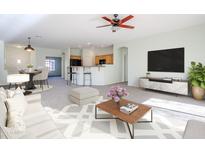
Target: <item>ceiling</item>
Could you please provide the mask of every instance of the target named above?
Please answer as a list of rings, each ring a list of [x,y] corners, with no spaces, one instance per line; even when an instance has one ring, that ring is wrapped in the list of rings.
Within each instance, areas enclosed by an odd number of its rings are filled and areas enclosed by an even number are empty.
[[[115,43],[124,42],[137,38],[144,37],[155,34],[172,31],[205,23],[205,15],[147,15],[137,14],[133,16],[135,17],[125,24],[135,25],[135,29],[132,30],[128,29],[121,29],[115,33],[112,32],[110,27],[102,28],[97,29],[96,26],[107,24],[107,22],[100,18],[104,15],[96,14],[89,14],[83,15],[79,14],[77,15],[73,14],[61,15],[44,15],[38,14],[34,15],[28,14],[23,15],[0,15],[0,40],[3,40],[7,43],[13,43],[19,45],[26,45],[28,36],[32,36],[31,44],[34,46],[43,47],[64,49],[68,47],[75,47],[80,48],[89,46],[100,47],[104,47],[109,46]],[[128,15],[118,15],[123,18]],[[112,18],[112,15],[106,15],[107,16]]]

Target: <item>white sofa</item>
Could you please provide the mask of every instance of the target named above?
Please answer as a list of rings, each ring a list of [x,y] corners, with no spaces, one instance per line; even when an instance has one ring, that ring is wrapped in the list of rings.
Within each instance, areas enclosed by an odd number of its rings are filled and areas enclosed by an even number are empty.
[[[57,139],[64,138],[63,134],[60,132],[51,118],[44,109],[42,105],[41,104],[41,95],[39,94],[34,94],[36,95],[32,95],[26,96],[26,97],[28,104],[23,118],[26,125],[26,131],[20,135],[18,135],[18,138],[27,139],[32,139],[36,138],[45,139]],[[0,138],[15,138],[9,134],[8,133],[5,128],[6,122],[7,111],[4,102],[0,102]]]

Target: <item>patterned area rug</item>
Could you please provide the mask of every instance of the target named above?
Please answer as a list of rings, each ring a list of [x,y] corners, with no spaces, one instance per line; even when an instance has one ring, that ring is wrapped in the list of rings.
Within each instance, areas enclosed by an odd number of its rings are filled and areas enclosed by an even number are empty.
[[[47,85],[43,85],[43,89],[38,85],[37,84],[36,89],[32,90],[31,90],[33,94],[41,93],[52,89],[54,87],[51,85],[50,84],[48,88]]]
[[[205,117],[205,107],[191,104],[188,104],[180,102],[173,101],[161,99],[153,98],[152,98],[142,103],[150,106],[151,106],[160,108],[174,111],[178,112],[192,115],[196,116]]]
[[[129,139],[130,137],[129,132],[127,127],[125,123],[119,120],[111,119],[96,119],[94,114],[95,108],[94,104],[89,104],[80,106],[75,104],[70,104],[72,105],[65,106],[61,111],[47,107],[45,107],[46,110],[50,115],[59,129],[64,135],[67,138],[108,138]],[[160,115],[155,111],[153,111],[153,123],[135,123],[135,139],[172,139],[181,138],[183,130],[174,127],[173,123],[164,117]],[[98,116],[111,116],[104,112],[100,111],[98,112]],[[146,119],[150,118],[148,114],[142,119]]]

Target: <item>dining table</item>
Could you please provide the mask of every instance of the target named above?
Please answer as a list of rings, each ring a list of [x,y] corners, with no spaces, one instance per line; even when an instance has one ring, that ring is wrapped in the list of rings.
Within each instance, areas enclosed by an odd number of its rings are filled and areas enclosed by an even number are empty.
[[[30,71],[26,69],[24,70],[20,70],[19,73],[22,74],[29,74],[29,80],[25,85],[25,90],[31,90],[36,89],[33,79],[34,76],[41,73],[43,71],[39,70],[35,69],[35,70]]]

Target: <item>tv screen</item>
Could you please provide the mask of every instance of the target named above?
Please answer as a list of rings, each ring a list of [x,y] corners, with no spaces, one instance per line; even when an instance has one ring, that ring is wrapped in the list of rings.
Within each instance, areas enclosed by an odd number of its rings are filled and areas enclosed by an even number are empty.
[[[159,50],[153,51],[148,51],[148,71],[163,72],[184,72],[184,48],[176,48],[172,49]]]

